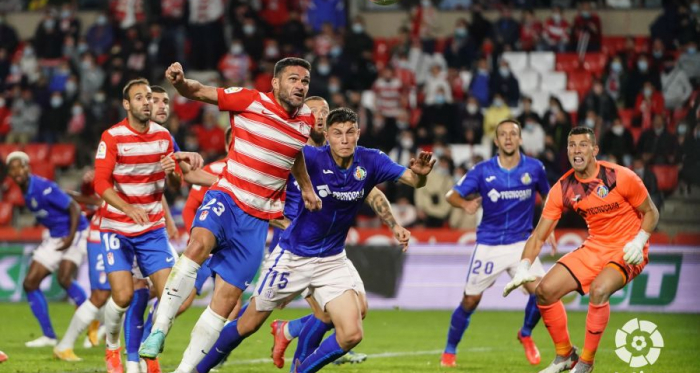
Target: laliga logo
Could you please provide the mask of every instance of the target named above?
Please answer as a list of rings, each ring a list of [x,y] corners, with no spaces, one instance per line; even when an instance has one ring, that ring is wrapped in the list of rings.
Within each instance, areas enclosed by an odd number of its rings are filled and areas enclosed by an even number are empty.
[[[664,341],[662,335],[657,329],[657,325],[649,321],[634,318],[626,323],[622,328],[617,330],[615,337],[616,347],[616,354],[621,360],[629,364],[631,368],[636,368],[654,364],[657,360],[664,345]]]

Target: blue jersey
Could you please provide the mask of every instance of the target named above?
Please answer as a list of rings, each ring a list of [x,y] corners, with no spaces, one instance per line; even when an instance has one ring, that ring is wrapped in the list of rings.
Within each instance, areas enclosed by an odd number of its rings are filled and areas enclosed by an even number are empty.
[[[171,137],[173,144],[173,151],[174,153],[182,151],[175,140],[174,136],[171,133]]]
[[[546,176],[543,164],[535,159],[521,155],[521,160],[515,168],[508,170],[501,167],[497,157],[479,163],[471,170],[454,186],[454,190],[462,197],[478,192],[482,197],[483,215],[482,221],[477,228],[477,243],[488,245],[505,245],[525,240],[529,237],[532,230],[535,201],[535,192],[539,192],[542,197],[546,196],[550,188]]]
[[[283,214],[290,220],[294,220],[297,216],[300,208],[303,208],[301,194],[299,186],[293,175],[290,172],[288,179],[286,189],[286,194],[285,205]]]
[[[309,257],[324,257],[338,254],[343,251],[347,234],[368,193],[378,184],[388,180],[397,181],[407,168],[393,162],[387,155],[378,150],[361,147],[356,148],[353,162],[347,170],[339,168],[331,155],[330,147],[327,145],[320,148],[305,146],[303,150],[307,168],[311,181],[322,201],[322,209],[313,213],[299,204],[298,215],[284,232],[280,242],[282,248],[300,256]]]
[[[72,199],[64,192],[54,182],[35,175],[30,175],[28,184],[27,192],[24,194],[25,204],[35,217],[39,223],[48,229],[52,238],[63,237],[69,236],[70,228],[70,218],[69,207]],[[77,230],[80,231],[88,227],[88,221],[81,212]]]

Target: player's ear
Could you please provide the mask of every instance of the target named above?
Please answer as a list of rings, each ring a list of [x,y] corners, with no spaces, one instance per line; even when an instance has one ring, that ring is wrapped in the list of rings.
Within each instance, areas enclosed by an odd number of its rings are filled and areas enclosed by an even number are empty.
[[[123,107],[126,111],[129,111],[130,109],[130,104],[128,100],[127,99],[123,99],[122,103]]]
[[[273,77],[272,82],[271,80],[272,86],[274,91],[278,91],[279,89],[279,79],[277,77]]]

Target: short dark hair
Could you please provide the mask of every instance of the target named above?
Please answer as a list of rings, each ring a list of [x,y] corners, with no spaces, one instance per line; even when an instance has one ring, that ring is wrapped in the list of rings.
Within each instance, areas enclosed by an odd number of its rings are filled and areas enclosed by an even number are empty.
[[[579,135],[583,134],[588,135],[593,145],[596,145],[596,139],[594,131],[590,128],[585,126],[579,126],[572,128],[567,137],[569,137],[573,135]]]
[[[130,100],[130,95],[129,97],[130,90],[133,86],[138,85],[143,85],[150,86],[150,84],[148,80],[144,78],[139,78],[131,80],[124,86],[122,93],[124,99],[128,101]]]
[[[311,101],[326,101],[323,97],[319,96],[309,96],[303,101],[306,103],[310,102]]]
[[[310,71],[311,71],[311,64],[304,59],[295,57],[288,57],[280,60],[275,64],[274,69],[274,77],[279,77],[281,73],[285,70],[286,67],[295,66],[300,66]]]
[[[167,93],[167,91],[162,86],[156,85],[152,85],[151,88],[152,93]]]
[[[510,123],[514,124],[518,127],[518,131],[521,136],[522,132],[522,126],[518,120],[512,118],[508,118],[508,119],[501,120],[497,125],[495,131],[496,135],[497,135],[499,127],[504,124]]]
[[[341,107],[331,110],[326,119],[326,128],[328,129],[332,125],[338,123],[343,123],[347,122],[358,123],[358,117],[356,113],[352,110],[346,107]]]

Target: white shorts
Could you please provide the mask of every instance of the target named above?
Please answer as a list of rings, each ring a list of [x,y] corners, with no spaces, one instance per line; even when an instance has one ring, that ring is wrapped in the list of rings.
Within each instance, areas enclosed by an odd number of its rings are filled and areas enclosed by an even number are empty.
[[[79,268],[87,254],[87,247],[88,229],[76,232],[75,237],[70,247],[63,251],[56,250],[63,244],[63,237],[53,238],[49,236],[48,231],[44,231],[44,238],[42,242],[33,253],[32,259],[46,268],[51,272],[55,272],[58,268],[61,261],[66,260],[74,262]]]
[[[359,274],[351,260],[347,259],[346,262],[355,277],[356,284],[359,284],[355,290],[360,294],[366,294],[365,287],[364,289],[364,284]],[[301,298],[306,298],[313,295],[313,291],[309,288],[306,288],[301,294]]]
[[[296,255],[277,246],[270,254],[265,261],[260,279],[256,285],[253,295],[256,299],[256,310],[261,311],[271,311],[276,308],[284,305],[308,288],[310,292],[324,311],[327,303],[349,290],[360,292],[360,287],[364,290],[361,281],[358,283],[357,271],[353,271],[354,266],[349,266],[345,252],[330,257],[304,257]]]
[[[495,283],[496,279],[506,270],[510,277],[513,277],[521,260],[521,256],[525,245],[525,240],[514,244],[493,246],[477,244],[472,255],[468,274],[464,291],[465,295],[477,295],[481,294]],[[530,273],[540,278],[544,277],[545,271],[538,257],[531,266]]]

